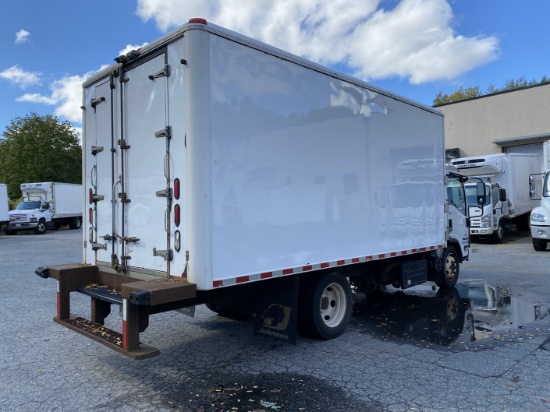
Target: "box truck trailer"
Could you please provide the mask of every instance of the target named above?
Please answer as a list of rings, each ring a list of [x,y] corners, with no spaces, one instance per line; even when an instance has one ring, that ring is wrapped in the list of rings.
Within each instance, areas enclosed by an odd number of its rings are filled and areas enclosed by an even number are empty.
[[[518,230],[529,230],[529,215],[532,209],[536,206],[536,202],[530,198],[529,189],[529,176],[540,169],[541,156],[537,154],[512,154],[502,153],[453,159],[452,164],[457,167],[459,172],[469,177],[466,187],[471,223],[470,233],[474,237],[489,237],[496,243],[502,243],[506,229],[515,224]],[[486,189],[485,203],[480,206],[477,185],[480,180],[484,182]]]
[[[53,320],[136,360],[156,356],[160,351],[138,341],[152,314],[204,304],[220,314],[256,313],[255,332],[293,341],[297,330],[328,340],[344,333],[352,312],[353,292],[367,292],[390,284],[404,289],[430,280],[443,287],[453,287],[459,275],[459,264],[469,257],[469,235],[463,176],[446,170],[443,117],[440,112],[197,18],[180,28],[146,47],[116,58],[117,63],[89,79],[83,84],[85,216],[82,263],[37,268],[37,275],[58,281],[57,312]],[[91,319],[70,315],[70,295],[76,291],[91,297]],[[119,329],[104,327],[112,304],[122,304],[122,324]]]
[[[550,238],[550,141],[543,142],[542,182],[536,183],[541,174],[538,175],[534,174],[530,177],[530,188],[531,198],[536,201],[540,200],[540,204],[532,210],[530,217],[530,227],[533,246],[536,251],[545,251]],[[539,187],[543,190],[538,191]]]
[[[7,185],[3,183],[0,183],[0,229],[5,226],[9,223],[9,200],[7,192]]]
[[[36,183],[21,183],[22,200],[15,209],[9,212],[9,224],[4,233],[11,235],[22,230],[32,230],[37,234],[43,234],[49,229],[54,228],[58,229],[62,226],[68,226],[72,229],[77,229],[81,227],[83,210],[83,192],[82,185],[76,184],[53,182],[40,182]]]

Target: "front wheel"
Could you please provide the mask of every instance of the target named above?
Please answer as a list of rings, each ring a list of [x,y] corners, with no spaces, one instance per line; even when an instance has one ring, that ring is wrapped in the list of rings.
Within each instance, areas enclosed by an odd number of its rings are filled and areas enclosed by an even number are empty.
[[[47,229],[47,227],[46,222],[42,220],[41,222],[40,220],[37,226],[34,230],[35,234],[42,234],[46,233]]]
[[[504,238],[504,228],[502,224],[499,224],[496,231],[493,234],[492,239],[495,244],[499,244],[503,242]]]
[[[535,251],[544,251],[546,250],[548,241],[546,239],[542,239],[532,238],[532,240],[533,246]]]
[[[317,277],[312,277],[304,281],[303,288],[301,284],[299,311],[298,313],[301,327],[303,331],[313,337],[325,339],[332,339],[341,335],[346,329],[351,318],[352,310],[352,294],[350,285],[348,281],[344,276],[335,273],[331,273]]]
[[[455,286],[457,282],[459,275],[459,257],[457,252],[455,248],[450,245],[444,252],[442,261],[443,261],[442,275],[442,279],[440,282],[436,282],[437,285],[442,288],[451,288]]]

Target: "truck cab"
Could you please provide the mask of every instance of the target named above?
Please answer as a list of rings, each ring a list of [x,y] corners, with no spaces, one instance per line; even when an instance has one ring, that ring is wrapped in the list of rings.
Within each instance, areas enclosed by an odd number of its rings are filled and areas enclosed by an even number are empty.
[[[533,174],[529,176],[529,182],[530,196],[532,200],[540,200],[540,205],[534,208],[530,215],[530,229],[532,238],[533,246],[536,251],[545,251],[550,240],[550,141],[543,142],[542,174]],[[542,184],[538,184],[537,176],[542,176]],[[543,189],[537,194],[538,188]]]
[[[17,205],[16,209],[9,212],[10,220],[7,231],[8,234],[12,234],[19,230],[25,230],[32,229],[38,234],[44,233],[47,229],[48,223],[52,221],[52,211],[49,204],[45,199],[41,198],[29,197],[31,198],[24,199]]]
[[[471,224],[470,233],[474,236],[485,236],[490,237],[497,243],[501,243],[504,236],[504,227],[503,218],[509,216],[509,202],[506,197],[506,190],[500,187],[499,184],[484,182],[486,196],[481,204],[479,203],[478,186],[474,179],[465,186]]]
[[[530,217],[530,227],[533,245],[534,249],[537,251],[545,251],[550,238],[550,170],[547,170],[543,176],[542,182],[541,201],[540,205],[532,210]],[[531,192],[534,194],[534,188]],[[532,178],[531,182],[535,181]]]

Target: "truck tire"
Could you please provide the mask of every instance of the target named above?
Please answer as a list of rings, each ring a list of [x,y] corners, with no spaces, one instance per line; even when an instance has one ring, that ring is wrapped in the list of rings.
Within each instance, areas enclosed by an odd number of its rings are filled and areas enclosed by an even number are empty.
[[[504,229],[503,225],[499,223],[496,232],[493,233],[492,238],[493,243],[498,244],[502,243],[504,239]]]
[[[40,220],[38,223],[37,227],[34,229],[34,233],[37,234],[42,234],[46,233],[47,229],[47,225],[45,221],[44,220]]]
[[[535,251],[544,251],[546,250],[548,241],[546,239],[542,239],[532,238],[532,240],[533,246]]]
[[[442,261],[443,263],[440,275],[441,280],[435,283],[441,288],[451,288],[455,286],[457,282],[459,275],[459,256],[456,250],[453,246],[449,246],[444,250]]]
[[[298,315],[302,331],[310,336],[327,340],[335,338],[345,332],[351,318],[353,298],[350,285],[346,277],[336,273],[329,273],[329,274],[310,277],[300,285],[299,308]]]
[[[69,225],[70,229],[79,229],[81,226],[82,222],[81,218],[80,218],[77,217],[70,220]]]

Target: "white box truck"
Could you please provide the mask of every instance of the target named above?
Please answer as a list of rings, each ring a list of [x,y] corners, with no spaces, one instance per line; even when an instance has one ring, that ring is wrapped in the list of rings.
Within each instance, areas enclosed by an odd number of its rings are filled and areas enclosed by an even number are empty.
[[[0,229],[5,226],[9,223],[9,214],[8,216],[9,208],[9,200],[7,192],[7,185],[3,183],[0,183]]]
[[[68,226],[72,229],[81,228],[83,208],[83,193],[82,185],[76,184],[53,182],[39,182],[35,183],[21,183],[22,200],[15,209],[9,212],[9,224],[4,233],[11,235],[22,230],[32,230],[37,234],[43,234],[49,229],[54,228],[58,229],[62,226]]]
[[[529,176],[540,169],[541,156],[537,154],[512,154],[502,153],[453,159],[452,164],[457,167],[459,172],[469,177],[466,187],[471,223],[470,233],[474,237],[489,237],[496,243],[501,243],[504,237],[505,229],[514,223],[518,230],[529,230],[529,214],[536,205],[535,201],[531,199],[529,192]],[[486,191],[485,204],[479,205],[477,182],[485,182]]]
[[[430,280],[444,287],[453,287],[459,275],[459,264],[469,256],[469,238],[463,176],[445,169],[442,113],[200,19],[192,19],[184,26],[140,50],[116,58],[117,64],[88,79],[84,85],[84,178],[86,200],[83,263],[37,268],[37,275],[58,280],[57,314],[53,320],[136,360],[155,356],[159,350],[139,342],[139,333],[146,329],[151,314],[203,304],[221,314],[256,313],[256,332],[292,341],[296,336],[297,322],[303,332],[328,340],[344,333],[352,313],[352,291],[365,292],[390,284],[404,289]],[[91,296],[91,320],[70,315],[70,293],[78,292]],[[121,331],[102,327],[113,303],[123,305]]]
[[[533,246],[536,251],[545,251],[550,238],[550,141],[544,141],[543,146],[542,179],[541,185],[536,184],[535,173],[530,178],[531,199],[540,200],[540,204],[532,210],[530,217],[530,227]],[[537,189],[540,187],[543,189],[538,194]]]

